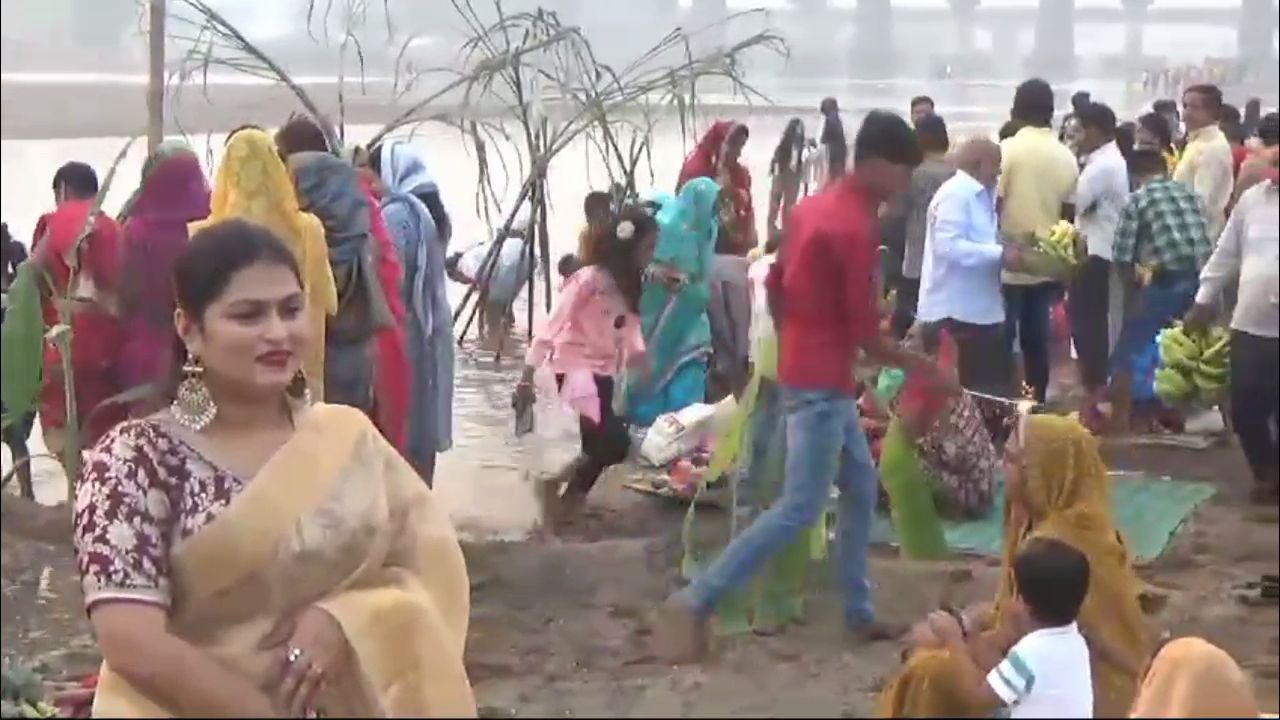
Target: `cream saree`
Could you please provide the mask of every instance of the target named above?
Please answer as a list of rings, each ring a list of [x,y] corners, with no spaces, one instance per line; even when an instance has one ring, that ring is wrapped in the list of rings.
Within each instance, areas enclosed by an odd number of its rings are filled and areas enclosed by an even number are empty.
[[[315,405],[297,416],[297,431],[217,517],[172,550],[171,631],[258,684],[266,682],[273,657],[257,646],[279,619],[314,604],[328,611],[343,628],[354,655],[351,671],[331,680],[316,707],[324,716],[474,716],[477,710],[462,660],[469,613],[469,584],[461,550],[448,518],[419,477],[358,410],[341,406]],[[103,664],[94,707],[95,717],[167,717],[175,714],[149,700]]]

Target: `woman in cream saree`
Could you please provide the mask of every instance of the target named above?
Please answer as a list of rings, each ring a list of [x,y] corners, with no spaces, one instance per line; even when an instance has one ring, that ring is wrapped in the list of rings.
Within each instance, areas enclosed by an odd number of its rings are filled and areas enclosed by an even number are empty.
[[[260,647],[263,639],[281,619],[315,604],[338,622],[352,650],[351,671],[329,679],[313,710],[323,716],[473,716],[476,709],[462,661],[467,624],[469,587],[462,554],[446,515],[414,472],[359,411],[341,406],[316,405],[298,412],[295,435],[246,483],[208,461],[186,440],[186,431],[160,415],[120,425],[89,456],[77,500],[77,540],[87,606],[115,599],[168,604],[171,631],[261,687],[271,683],[274,656]],[[174,713],[141,694],[103,664],[93,714],[112,717],[171,717]]]

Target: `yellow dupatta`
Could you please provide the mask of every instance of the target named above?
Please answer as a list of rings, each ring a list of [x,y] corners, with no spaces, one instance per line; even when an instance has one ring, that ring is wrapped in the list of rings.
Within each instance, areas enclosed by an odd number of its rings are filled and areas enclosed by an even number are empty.
[[[297,431],[218,517],[175,548],[172,555],[174,602],[170,612],[171,631],[259,685],[270,677],[272,657],[257,646],[279,619],[314,604],[329,612],[342,628],[353,651],[352,671],[333,681],[322,694],[318,707],[326,716],[474,717],[477,709],[462,661],[469,615],[469,584],[460,547],[446,514],[425,484],[357,409],[318,404],[299,416]],[[170,717],[174,714],[143,696],[104,663],[95,697],[94,715],[113,717]]]
[[[1200,638],[1190,637],[1173,640],[1165,645],[1151,663],[1129,715],[1136,718],[1238,718],[1259,717],[1259,710],[1250,681],[1238,664],[1224,651]]]
[[[328,259],[328,251],[323,225],[315,216],[301,211],[289,171],[279,156],[273,140],[265,131],[250,128],[237,131],[228,142],[213,188],[209,218],[189,225],[192,234],[205,227],[230,218],[244,219],[267,227],[290,249],[299,265],[306,295],[313,342],[303,364],[313,397],[323,399],[325,318],[337,311],[337,290]]]
[[[1023,487],[1029,514],[1024,525],[1014,528],[1007,505],[1002,576],[991,626],[998,627],[1000,613],[1013,597],[1012,559],[1023,543],[1034,538],[1052,538],[1068,543],[1085,554],[1090,562],[1090,586],[1077,622],[1089,639],[1103,641],[1137,665],[1146,657],[1148,640],[1138,599],[1140,585],[1130,566],[1128,554],[1111,518],[1108,477],[1095,438],[1074,419],[1040,414],[1024,419],[1023,443],[1026,466]],[[964,705],[958,685],[960,675],[950,655],[944,650],[926,650],[914,653],[896,679],[883,692],[879,708],[884,717],[978,716],[983,710]],[[1096,717],[1121,717],[1128,711],[1138,681],[1131,669],[1120,668],[1091,647]]]

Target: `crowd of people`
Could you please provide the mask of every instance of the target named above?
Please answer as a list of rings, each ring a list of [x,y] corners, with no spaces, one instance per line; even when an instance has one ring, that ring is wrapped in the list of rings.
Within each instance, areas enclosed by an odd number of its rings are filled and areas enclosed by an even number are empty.
[[[661,610],[656,641],[664,658],[697,661],[709,651],[707,626],[719,602],[822,516],[836,486],[837,558],[846,629],[860,643],[908,637],[903,666],[881,697],[885,715],[943,717],[1009,708],[1015,717],[1201,713],[1258,711],[1238,668],[1217,648],[1183,639],[1156,650],[1138,602],[1140,586],[1114,525],[1097,434],[1130,429],[1138,365],[1160,329],[1179,319],[1194,328],[1228,319],[1232,329],[1230,419],[1256,480],[1256,501],[1275,506],[1280,318],[1277,245],[1280,115],[1262,115],[1233,149],[1234,119],[1216,86],[1198,84],[1130,124],[1081,93],[1058,129],[1053,88],[1038,78],[1019,85],[1000,141],[976,137],[954,146],[931,98],[913,98],[908,118],[872,110],[848,146],[836,100],[822,101],[823,130],[808,142],[801,119],[789,122],[770,160],[772,185],[762,241],[742,152],[751,132],[742,122],[714,122],[686,158],[672,192],[588,194],[577,249],[558,263],[564,280],[549,316],[537,326],[511,400],[518,417],[529,413],[542,389],[579,417],[581,453],[541,488],[553,528],[575,521],[604,470],[628,459],[632,429],[684,408],[753,391],[750,444],[741,455],[748,493],[782,447],[781,493]],[[498,341],[510,325],[511,303],[532,267],[521,227],[478,248],[449,253],[452,223],[428,166],[410,143],[390,140],[343,157],[313,121],[294,117],[273,135],[253,125],[231,132],[211,188],[191,148],[166,142],[147,159],[138,188],[115,219],[95,209],[99,181],[90,166],[69,162],[52,179],[56,208],[39,220],[30,257],[50,278],[42,309],[49,329],[70,322],[74,397],[87,450],[74,504],[76,546],[88,614],[104,658],[94,709],[105,715],[473,715],[476,709],[463,663],[470,587],[456,536],[431,491],[437,454],[451,447],[454,338],[444,279],[495,287],[483,312]],[[881,621],[871,603],[867,553],[882,481],[894,503],[902,483],[880,475],[863,415],[893,416],[942,512],[967,517],[989,512],[999,483],[1006,492],[1004,575],[995,601],[974,612],[940,611],[913,628]],[[1078,419],[1035,413],[1049,401],[1051,310],[1065,298],[1084,393]],[[1032,240],[1064,218],[1078,227],[1083,258],[1072,278],[1037,274]],[[58,343],[48,343],[39,417],[52,450],[64,441],[66,392]],[[1223,689],[1217,701],[1174,691],[1210,673]],[[5,287],[21,260],[6,228]],[[136,386],[153,390],[121,403],[119,393]]]

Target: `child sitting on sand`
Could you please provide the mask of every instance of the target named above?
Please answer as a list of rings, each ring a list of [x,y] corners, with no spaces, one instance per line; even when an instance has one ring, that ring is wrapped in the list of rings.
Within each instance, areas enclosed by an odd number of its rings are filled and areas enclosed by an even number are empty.
[[[1087,557],[1074,547],[1052,538],[1038,538],[1028,541],[1013,560],[1015,595],[1007,610],[1014,614],[1021,638],[985,677],[971,654],[960,621],[950,612],[938,611],[929,616],[930,629],[964,668],[958,688],[974,706],[992,709],[1007,708],[1011,718],[1093,718],[1094,704],[1090,650],[1076,622],[1090,584],[1090,565]]]

